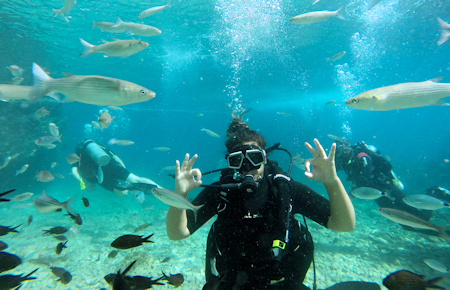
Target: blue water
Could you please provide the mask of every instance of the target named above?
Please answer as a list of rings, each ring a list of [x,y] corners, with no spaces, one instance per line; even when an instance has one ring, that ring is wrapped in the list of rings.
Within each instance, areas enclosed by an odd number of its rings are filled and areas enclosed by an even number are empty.
[[[172,0],[170,8],[142,20],[137,19],[140,12],[152,6],[168,4],[163,1],[114,0],[110,1],[79,1],[69,14],[69,24],[59,16],[53,18],[52,8],[62,8],[63,0],[39,1],[9,0],[0,2],[0,68],[15,64],[25,69],[23,85],[33,85],[31,64],[35,62],[50,71],[53,78],[60,78],[64,72],[82,75],[100,75],[134,82],[155,92],[157,96],[150,101],[124,106],[124,111],[110,111],[115,118],[110,128],[100,131],[91,129],[90,124],[104,107],[73,102],[63,104],[44,98],[23,109],[18,102],[0,103],[1,158],[21,154],[0,172],[0,192],[16,187],[19,192],[32,191],[36,196],[45,190],[62,201],[79,192],[78,185],[69,177],[70,166],[64,159],[82,139],[91,138],[105,142],[113,138],[135,141],[134,145],[128,147],[112,146],[113,150],[134,174],[150,178],[168,189],[173,188],[173,180],[162,168],[173,165],[187,153],[200,155],[196,165],[203,171],[223,167],[225,132],[231,117],[232,109],[252,109],[243,119],[265,137],[269,146],[277,142],[293,153],[309,154],[303,144],[317,138],[329,149],[332,141],[327,134],[345,137],[353,143],[361,141],[374,145],[384,154],[388,154],[395,171],[405,185],[406,194],[420,193],[431,186],[450,187],[450,160],[449,107],[425,107],[385,112],[360,111],[346,107],[343,101],[369,89],[405,82],[419,82],[442,76],[447,83],[450,78],[450,42],[437,47],[440,31],[436,16],[450,22],[450,2],[433,0],[383,0],[369,12],[365,9],[365,1],[322,0],[312,7],[309,0],[278,1],[244,0],[188,1]],[[131,197],[124,202],[100,188],[94,193],[83,193],[97,201],[99,206],[87,213],[102,220],[108,214],[120,220],[134,208],[141,215],[140,207],[155,206],[155,212],[147,215],[156,220],[164,217],[165,206],[155,199],[148,199],[143,206]],[[97,45],[103,40],[136,38],[151,44],[144,51],[126,58],[104,57],[101,53],[79,58],[82,48],[78,37]],[[162,30],[162,34],[152,37],[101,32],[98,28],[91,29],[93,21],[115,22],[117,16],[123,20],[152,25]],[[312,25],[293,25],[288,21],[291,17],[314,10],[335,10],[346,4],[347,21],[334,18]],[[63,136],[62,144],[51,150],[34,146],[34,140],[49,133],[46,129],[49,122],[57,123]],[[357,201],[358,227],[369,228],[380,216],[364,216],[364,208],[374,207],[373,202]],[[66,176],[49,183],[41,183],[32,179],[37,170],[50,169],[50,162],[59,162],[52,171]],[[19,220],[18,213],[8,205],[1,205],[0,225],[11,225]],[[396,267],[411,268],[432,277],[441,275],[421,262],[407,263]],[[450,266],[449,246],[440,244],[432,254]],[[301,170],[294,167],[292,177],[323,193],[321,185],[306,181]],[[53,111],[46,117],[37,120],[33,114],[41,106]],[[408,251],[423,253],[422,260],[431,255],[413,241]],[[0,83],[8,83],[12,76],[7,69],[0,69]],[[277,153],[272,156],[286,169],[289,163],[285,155]],[[329,64],[325,60],[341,51],[348,52],[342,59]],[[15,178],[13,173],[25,163],[31,164],[29,170]],[[23,220],[33,213],[45,220],[45,216],[31,209],[22,209]],[[213,138],[200,130],[206,128],[219,134],[221,138]],[[448,219],[449,209],[441,209],[440,215]],[[154,147],[170,147],[168,152],[155,151]],[[205,183],[214,182],[214,176],[205,177]],[[410,235],[397,227],[398,235]],[[334,105],[324,105],[330,100],[337,100]],[[112,272],[124,265],[111,266]],[[29,281],[25,287],[38,287]],[[156,269],[151,275],[156,276],[161,269]],[[276,112],[293,114],[286,117]],[[164,235],[164,225],[159,231]]]

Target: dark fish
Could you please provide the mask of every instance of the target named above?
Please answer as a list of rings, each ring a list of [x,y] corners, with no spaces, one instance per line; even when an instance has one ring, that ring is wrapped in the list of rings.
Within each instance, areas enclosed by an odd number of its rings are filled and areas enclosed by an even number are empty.
[[[35,277],[30,277],[33,273],[37,271],[39,269],[35,269],[35,270],[26,275],[27,276],[22,277],[23,274],[17,275],[4,275],[0,276],[0,290],[7,290],[19,286],[19,287],[14,289],[18,289],[20,288],[22,284],[21,283],[28,280],[33,280],[37,278]]]
[[[68,239],[68,238],[62,235],[56,236],[55,234],[54,238],[60,241],[67,241]]]
[[[50,267],[52,274],[53,274],[57,277],[59,278],[63,276],[62,275],[67,271],[63,268],[57,267]]]
[[[133,290],[143,290],[147,289],[152,288],[153,285],[166,285],[163,283],[157,282],[164,278],[164,276],[163,276],[152,281],[152,277],[139,276],[135,276],[129,277],[131,276],[126,276],[125,279]]]
[[[389,274],[383,281],[383,285],[390,290],[426,290],[427,288],[440,289],[446,289],[434,284],[440,281],[442,277],[432,279],[425,281],[425,276],[416,274],[412,272],[405,270],[402,270]]]
[[[108,258],[112,258],[111,259],[116,257],[118,253],[118,251],[114,250],[112,251],[108,254]]]
[[[78,214],[74,215],[70,213],[69,213],[65,215],[71,216],[69,217],[76,223],[74,224],[81,225],[82,225],[82,219],[80,215],[81,214],[76,213]]]
[[[116,274],[112,283],[113,289],[114,290],[129,290],[130,288],[130,286],[126,280],[125,281],[126,274],[133,266],[137,261],[138,260],[134,260],[121,274],[120,269],[117,273],[117,276]]]
[[[214,276],[211,278],[209,280],[203,287],[202,290],[217,290],[220,285],[226,276],[227,274],[227,272],[225,272],[221,277],[219,276]]]
[[[175,287],[176,288],[182,285],[184,281],[184,278],[182,274],[178,274],[172,275],[170,273],[168,277],[163,271],[163,280],[167,280],[169,284]]]
[[[48,230],[42,230],[44,231],[43,235],[45,234],[49,234],[58,235],[66,233],[69,230],[64,227],[58,226],[59,227],[55,227]]]
[[[19,225],[13,228],[10,227],[0,226],[0,236],[3,236],[9,233],[9,232],[13,232],[18,233],[18,231],[14,230],[18,227],[22,225],[22,224]]]
[[[33,217],[34,216],[30,215],[27,221],[27,225],[28,227],[31,223],[33,219]]]
[[[124,235],[116,239],[116,240],[111,243],[111,246],[114,248],[123,250],[128,249],[135,247],[141,246],[144,243],[153,243],[152,241],[148,240],[150,238],[154,235],[152,234],[144,238],[141,237],[143,236],[131,235]]]
[[[152,225],[147,223],[145,224],[144,224],[140,226],[135,229],[134,233],[138,232]]]
[[[1,241],[0,242],[0,251],[2,251],[8,248],[8,245],[5,243]]]
[[[381,286],[376,283],[371,282],[353,281],[348,281],[344,282],[338,283],[330,287],[325,289],[326,290],[362,290],[360,289],[369,290],[381,290]]]
[[[65,246],[68,241],[63,242],[65,243],[60,242],[57,246],[55,251],[57,255],[60,255],[61,251],[62,253],[63,248],[68,248]]]
[[[169,261],[170,259],[170,257],[167,257],[163,259],[160,263],[165,263]]]
[[[117,274],[111,274],[113,273],[109,274],[105,276],[104,275],[104,280],[106,281],[108,285],[112,285]]]
[[[68,284],[72,279],[72,277],[71,273],[70,273],[66,271],[60,278],[60,279],[56,280],[62,283],[64,285]]]
[[[83,197],[82,196],[82,201],[84,205],[86,208],[89,207],[89,202],[87,198]]]
[[[13,190],[5,191],[7,192],[0,193],[0,197],[4,196],[5,195],[14,191],[16,190],[14,188]],[[9,199],[0,198],[0,202],[7,202],[11,200]]]
[[[0,273],[13,269],[22,264],[22,260],[17,256],[16,255],[5,252],[0,252]]]

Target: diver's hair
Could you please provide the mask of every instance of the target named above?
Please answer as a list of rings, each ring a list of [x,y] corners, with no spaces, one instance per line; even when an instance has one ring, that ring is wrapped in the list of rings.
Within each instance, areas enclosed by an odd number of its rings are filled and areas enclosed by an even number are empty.
[[[241,145],[247,142],[255,142],[261,149],[265,149],[266,145],[266,142],[262,135],[255,131],[251,129],[245,122],[240,119],[244,114],[248,112],[248,110],[246,110],[238,116],[233,113],[232,115],[233,119],[228,128],[226,133],[229,138],[225,143],[227,150],[229,153],[233,152],[236,147]]]

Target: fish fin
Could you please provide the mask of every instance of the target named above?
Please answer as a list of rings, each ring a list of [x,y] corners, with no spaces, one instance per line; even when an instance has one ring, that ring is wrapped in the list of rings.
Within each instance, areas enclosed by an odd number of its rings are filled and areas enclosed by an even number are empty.
[[[97,27],[96,24],[95,20],[94,22],[93,20],[93,26],[90,28],[93,29],[96,27]]]
[[[142,239],[142,242],[153,243],[155,242],[148,240],[150,238],[155,234],[152,234]]]
[[[317,4],[320,0],[316,0],[310,5],[314,5]]]
[[[120,275],[124,276],[134,265],[137,261],[136,259],[135,261],[133,261],[121,274],[120,272],[119,270]]]
[[[95,46],[80,38],[79,38],[81,45],[82,43],[83,48],[83,52],[81,54],[80,58],[83,58],[95,52],[94,49]]]
[[[70,198],[70,199],[63,203],[63,207],[68,213],[73,215],[76,216],[77,214],[74,209],[73,209],[71,205],[76,198],[77,197],[77,193]]]
[[[31,90],[29,97],[29,101],[32,102],[42,97],[48,93],[49,91],[49,83],[53,80],[40,66],[35,63],[33,63],[32,67],[32,71],[34,79],[34,84]]]
[[[442,30],[440,37],[440,38],[437,43],[438,47],[439,46],[443,44],[449,40],[450,38],[450,32],[447,30]]]
[[[343,6],[337,10],[336,13],[337,13],[336,17],[343,20],[347,20],[347,14],[346,16],[345,6]]]
[[[450,106],[450,104],[445,102],[441,99],[442,100],[438,100],[435,104],[432,105],[435,106]]]
[[[52,17],[52,21],[55,17],[61,13],[61,10],[59,9],[52,9],[54,14],[53,19]]]
[[[382,0],[372,0],[368,1],[368,2],[366,6],[367,10],[370,10],[380,2]]]
[[[105,44],[109,42],[103,39],[100,40]]]
[[[70,73],[65,72],[61,73],[65,76],[63,77],[70,77],[75,75]]]
[[[450,27],[450,25],[441,19],[442,18],[437,17],[437,19],[440,25],[441,29],[446,30]]]
[[[427,81],[438,83],[442,81],[444,77],[445,76],[440,76],[442,77],[439,77],[428,80]]]
[[[424,282],[427,284],[426,287],[427,288],[437,289],[441,289],[445,290],[446,289],[442,287],[437,285],[433,285],[435,284],[442,280],[444,278],[442,277],[435,277],[437,278],[430,279]]]
[[[123,24],[123,22],[120,18],[119,16],[116,21],[113,25],[110,26],[113,27],[119,27],[122,22]]]
[[[54,99],[55,100],[59,102],[61,102],[61,94],[60,94],[56,92],[50,92],[45,95],[46,96],[47,96]]]
[[[61,138],[63,134],[61,134],[57,137],[56,141],[60,142],[61,143],[62,143]]]

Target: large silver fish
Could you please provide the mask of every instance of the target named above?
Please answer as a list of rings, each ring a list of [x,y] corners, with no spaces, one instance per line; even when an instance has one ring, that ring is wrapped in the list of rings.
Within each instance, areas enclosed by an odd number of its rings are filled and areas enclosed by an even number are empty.
[[[48,75],[35,63],[33,63],[34,86],[31,92],[29,100],[32,101],[38,99],[49,92],[58,92],[63,94],[67,97],[61,102],[68,102],[77,101],[83,103],[98,105],[102,106],[113,105],[119,106],[147,101],[155,97],[155,93],[152,91],[136,84],[126,81],[118,79],[93,75],[80,76],[76,75],[69,75],[66,77],[58,79],[53,79]]]
[[[336,17],[343,20],[346,20],[345,6],[344,6],[339,9],[335,11],[315,11],[307,13],[302,14],[291,18],[290,21],[293,24],[310,24],[323,21],[331,17]]]
[[[77,195],[76,194],[70,198],[70,199],[65,202],[61,203],[57,200],[55,198],[51,197],[44,192],[46,191],[43,191],[43,193],[35,199],[33,200],[32,201],[38,211],[44,213],[52,212],[61,208],[65,210],[69,213],[76,216],[77,214],[73,208],[71,206],[72,203],[75,199]]]
[[[438,83],[443,77],[422,82],[400,83],[400,84],[382,87],[364,92],[345,101],[346,105],[355,109],[375,111],[386,111],[417,107],[432,106],[446,106],[450,105],[441,99],[450,96],[450,83]]]
[[[197,213],[200,208],[204,206],[202,205],[196,206],[194,205],[185,198],[172,191],[166,189],[160,188],[153,188],[152,191],[153,195],[164,203],[168,205],[173,206],[180,209],[188,209],[193,211],[195,216],[195,221],[197,218]]]
[[[169,0],[168,4],[161,6],[157,6],[149,8],[140,13],[138,17],[140,19],[142,19],[154,14],[161,11],[170,6],[170,4],[171,0]]]
[[[104,54],[108,56],[121,57],[126,57],[137,53],[143,50],[150,45],[147,42],[138,40],[117,40],[98,45],[93,45],[80,38],[80,41],[84,49],[81,55],[81,59],[82,58],[94,53],[100,53]]]
[[[403,201],[410,206],[421,209],[431,210],[435,210],[440,209],[445,207],[449,207],[450,209],[450,204],[446,202],[440,200],[434,197],[428,195],[422,194],[412,194],[414,195],[410,195],[403,198]]]

